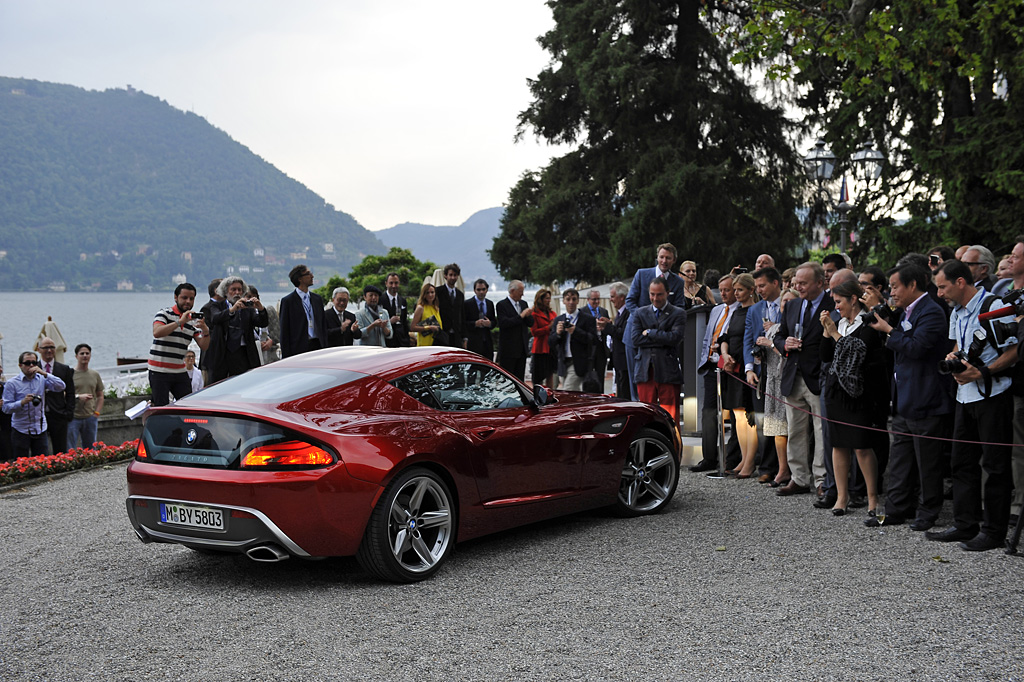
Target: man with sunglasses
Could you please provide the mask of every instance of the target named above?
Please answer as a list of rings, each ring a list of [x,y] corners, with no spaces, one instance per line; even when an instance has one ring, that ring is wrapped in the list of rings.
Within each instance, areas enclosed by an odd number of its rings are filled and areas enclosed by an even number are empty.
[[[27,350],[19,356],[19,366],[21,374],[9,380],[4,386],[2,408],[3,412],[12,415],[12,429],[11,436],[13,453],[15,458],[47,454],[47,425],[45,412],[46,392],[65,390],[66,386],[63,380],[52,374],[47,374],[40,365],[36,353]]]

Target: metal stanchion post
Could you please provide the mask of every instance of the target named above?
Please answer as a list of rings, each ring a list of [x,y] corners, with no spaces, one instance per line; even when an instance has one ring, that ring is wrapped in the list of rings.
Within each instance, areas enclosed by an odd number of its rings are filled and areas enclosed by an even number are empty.
[[[708,478],[725,479],[724,462],[726,454],[725,445],[725,436],[722,403],[722,368],[716,368],[717,396],[717,410],[716,417],[718,421],[718,434],[719,438],[718,453],[718,472],[706,474]]]

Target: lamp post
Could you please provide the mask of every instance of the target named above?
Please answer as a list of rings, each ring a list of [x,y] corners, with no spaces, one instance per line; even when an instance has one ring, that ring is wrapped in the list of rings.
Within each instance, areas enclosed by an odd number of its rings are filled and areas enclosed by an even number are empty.
[[[831,214],[832,204],[830,196],[825,190],[825,185],[832,179],[837,159],[822,139],[818,139],[812,149],[802,158],[807,174],[817,185],[816,195],[823,197],[825,205]],[[849,162],[853,169],[854,176],[867,182],[879,179],[885,163],[885,158],[881,151],[875,149],[872,141],[868,140],[862,143],[856,152],[851,155]],[[847,200],[844,181],[843,191],[838,204],[833,207],[839,214],[838,222],[840,227],[840,246],[842,253],[846,251],[846,230],[848,223],[848,213],[853,207]]]

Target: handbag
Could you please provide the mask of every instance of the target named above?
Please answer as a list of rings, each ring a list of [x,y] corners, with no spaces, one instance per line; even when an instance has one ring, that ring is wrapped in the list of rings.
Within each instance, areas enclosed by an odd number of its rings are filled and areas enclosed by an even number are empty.
[[[432,336],[433,341],[432,345],[437,346],[449,346],[450,334],[441,328],[438,332],[418,332],[421,334]],[[431,325],[441,326],[441,324],[433,314],[429,318],[422,320],[420,324],[424,326]]]

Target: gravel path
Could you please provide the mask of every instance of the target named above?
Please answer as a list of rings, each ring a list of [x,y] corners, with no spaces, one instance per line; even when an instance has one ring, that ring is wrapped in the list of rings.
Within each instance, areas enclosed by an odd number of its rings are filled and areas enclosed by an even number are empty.
[[[400,587],[373,581],[350,559],[260,565],[243,558],[202,556],[180,547],[137,542],[125,515],[125,465],[120,464],[0,495],[0,575],[0,680],[296,680],[327,679],[482,680],[611,680],[710,679],[875,680],[1024,679],[1024,559],[995,552],[972,554],[927,540],[907,528],[865,529],[862,512],[838,519],[810,507],[810,496],[781,499],[753,481],[715,481],[686,472],[670,511],[655,518],[624,520],[597,513],[579,515],[460,545],[446,568],[426,583]]]

